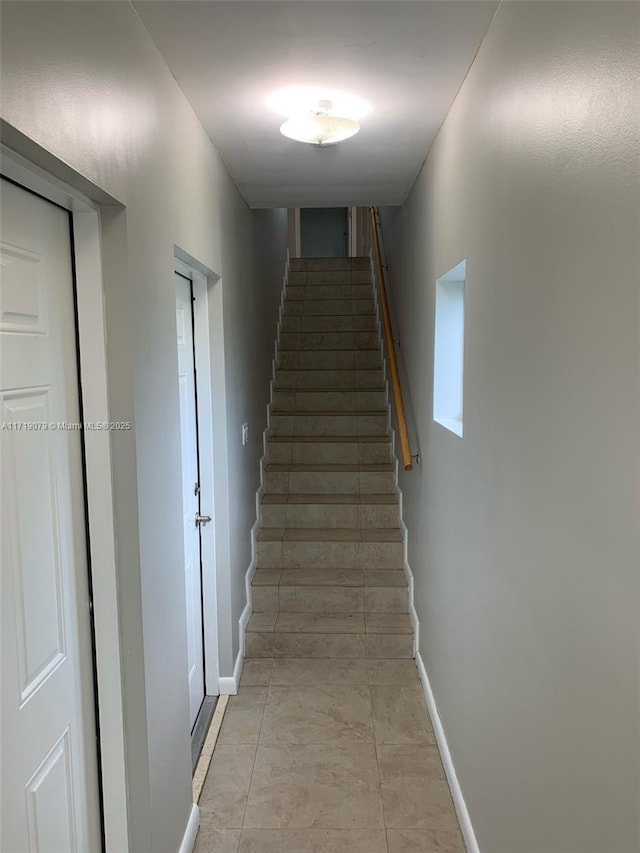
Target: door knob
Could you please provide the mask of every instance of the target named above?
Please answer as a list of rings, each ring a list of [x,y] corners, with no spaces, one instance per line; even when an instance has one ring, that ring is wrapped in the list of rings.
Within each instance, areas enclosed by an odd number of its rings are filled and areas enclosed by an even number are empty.
[[[212,520],[211,516],[207,515],[203,515],[196,513],[195,517],[195,521],[196,525],[204,526]]]

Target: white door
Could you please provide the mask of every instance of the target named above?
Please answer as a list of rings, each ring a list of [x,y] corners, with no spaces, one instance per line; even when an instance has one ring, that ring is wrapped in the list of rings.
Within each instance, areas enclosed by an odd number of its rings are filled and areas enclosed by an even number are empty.
[[[0,226],[0,404],[2,411],[0,432],[1,610],[1,850],[5,853],[92,853],[101,849],[91,636],[81,442],[80,430],[63,428],[80,422],[69,213],[2,179]]]
[[[200,512],[200,490],[196,385],[193,327],[193,303],[191,282],[177,272],[175,278],[180,409],[183,507],[185,587],[186,592],[189,690],[191,724],[193,728],[204,697],[204,672],[200,525],[195,521]]]

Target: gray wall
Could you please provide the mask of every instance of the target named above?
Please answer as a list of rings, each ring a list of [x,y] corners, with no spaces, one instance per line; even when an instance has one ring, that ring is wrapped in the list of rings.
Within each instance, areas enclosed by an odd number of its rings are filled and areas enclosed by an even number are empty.
[[[639,4],[625,3],[503,3],[405,206],[382,211],[393,295],[422,459],[421,466],[401,477],[423,657],[482,853],[632,853],[638,850],[638,721],[638,641],[640,380],[639,317],[640,173]],[[467,261],[463,439],[432,421],[432,389],[435,280],[465,257]]]
[[[177,375],[173,273],[174,244],[222,277],[227,408],[213,416],[226,418],[230,471],[230,608],[227,621],[235,633],[232,646],[222,648],[222,676],[229,676],[238,647],[238,620],[245,603],[244,576],[249,564],[249,530],[255,519],[255,492],[259,480],[260,434],[265,425],[269,378],[287,239],[285,211],[250,212],[239,195],[219,157],[129,3],[121,2],[63,3],[2,3],[2,119],[125,205],[103,212],[103,247],[111,413],[114,419],[134,421],[135,433],[113,437],[114,470],[126,708],[130,816],[135,853],[176,853],[192,806],[182,543],[178,395],[172,377]],[[240,449],[241,423],[248,420],[252,441]]]

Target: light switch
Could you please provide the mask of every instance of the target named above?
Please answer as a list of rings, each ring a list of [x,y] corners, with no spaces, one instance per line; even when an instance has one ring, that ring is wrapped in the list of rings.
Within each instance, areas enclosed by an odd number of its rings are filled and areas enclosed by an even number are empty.
[[[248,441],[249,433],[248,423],[244,423],[242,426],[242,444],[243,446],[247,445]]]

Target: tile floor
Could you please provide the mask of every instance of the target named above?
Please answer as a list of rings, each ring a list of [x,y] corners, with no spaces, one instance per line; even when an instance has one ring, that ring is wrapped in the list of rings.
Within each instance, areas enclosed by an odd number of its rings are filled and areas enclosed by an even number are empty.
[[[464,846],[413,660],[396,660],[269,658],[246,660],[238,696],[231,696],[200,801],[201,825],[194,853],[462,853]]]
[[[413,628],[410,617],[385,374],[379,335],[379,320],[369,258],[292,259],[281,324],[263,474],[264,488],[257,545],[257,567],[252,584],[252,615],[247,628],[245,665],[238,697],[231,697],[200,799],[201,825],[195,853],[460,853],[464,848],[413,659]]]

